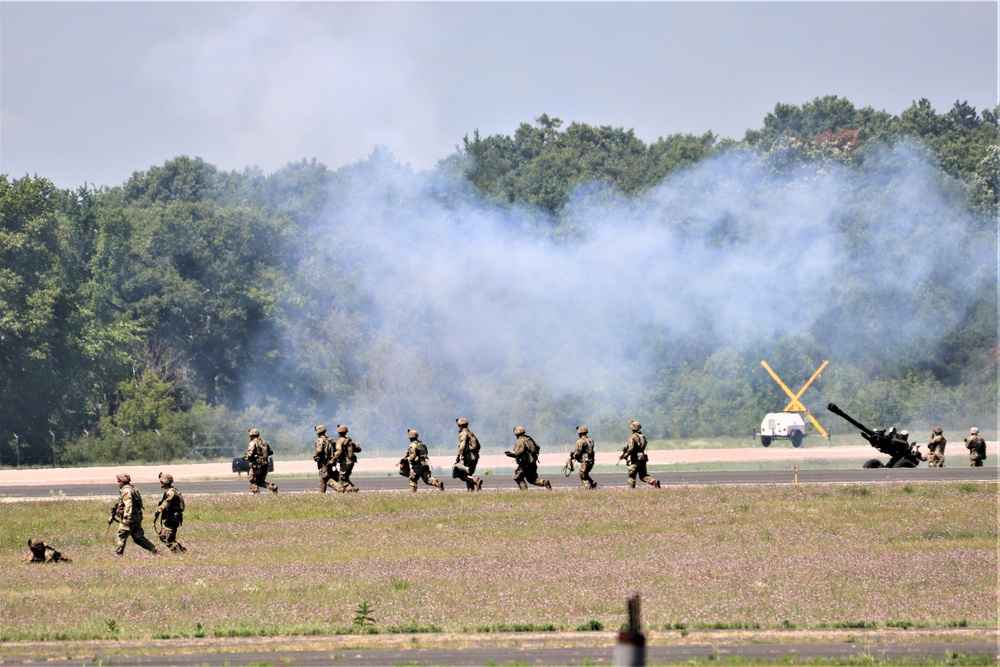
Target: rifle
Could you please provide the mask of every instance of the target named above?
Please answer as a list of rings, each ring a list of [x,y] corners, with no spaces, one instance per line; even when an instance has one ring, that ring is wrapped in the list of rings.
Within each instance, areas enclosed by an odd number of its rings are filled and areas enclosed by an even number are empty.
[[[621,454],[617,462],[616,461],[616,466],[623,460],[626,458],[628,451],[628,445],[626,445],[623,449]]]
[[[162,521],[161,514],[158,509],[154,514],[152,525],[157,535],[162,535]],[[160,519],[160,526],[157,526],[157,520]]]
[[[574,470],[574,460],[571,454],[562,469],[565,477],[569,477]]]
[[[108,519],[105,535],[108,534],[110,527],[113,522],[121,522],[120,515],[125,507],[119,502],[112,505],[110,511],[110,515]]]

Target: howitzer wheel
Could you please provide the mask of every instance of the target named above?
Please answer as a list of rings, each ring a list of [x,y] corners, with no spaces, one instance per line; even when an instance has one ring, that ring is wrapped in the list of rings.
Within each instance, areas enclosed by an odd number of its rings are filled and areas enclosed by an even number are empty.
[[[867,469],[882,468],[883,466],[882,462],[877,459],[870,459],[863,464],[863,468]]]
[[[915,468],[916,464],[912,461],[908,459],[901,459],[895,463],[893,467],[896,468]]]
[[[792,444],[794,448],[798,448],[802,446],[803,442],[803,435],[798,432],[794,432],[791,437]]]
[[[761,439],[761,444],[764,448],[769,447],[772,441],[771,437],[762,435],[760,439]]]

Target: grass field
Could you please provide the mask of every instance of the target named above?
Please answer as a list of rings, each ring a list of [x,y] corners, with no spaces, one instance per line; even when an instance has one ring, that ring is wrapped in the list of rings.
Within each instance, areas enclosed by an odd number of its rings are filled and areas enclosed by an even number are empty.
[[[380,493],[191,497],[180,538],[190,551],[154,557],[130,543],[123,558],[114,556],[112,535],[104,535],[107,502],[66,500],[4,504],[0,532],[0,563],[10,575],[0,606],[0,641],[106,638],[232,637],[265,635],[427,632],[483,632],[615,629],[623,624],[626,597],[641,593],[643,626],[653,630],[772,628],[899,628],[998,627],[997,482],[779,486],[775,487],[674,487],[656,490],[602,489],[596,492]],[[68,565],[23,564],[28,537],[42,537],[75,560]],[[155,538],[147,515],[146,535]]]

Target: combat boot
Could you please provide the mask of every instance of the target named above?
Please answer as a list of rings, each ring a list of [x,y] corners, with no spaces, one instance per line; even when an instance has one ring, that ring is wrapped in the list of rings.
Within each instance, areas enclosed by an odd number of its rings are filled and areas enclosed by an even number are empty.
[[[543,480],[543,482],[542,486],[548,490],[552,490],[551,483],[547,480]]]
[[[444,490],[444,484],[443,482],[439,480],[436,485],[439,490],[442,491]]]
[[[482,487],[483,481],[481,478],[475,478],[475,489],[476,491],[480,491]]]
[[[321,494],[325,494],[327,490],[327,486],[328,484],[326,480],[319,480],[319,493]]]
[[[659,480],[653,480],[653,482],[652,484],[654,488],[659,489],[661,488],[661,484]]]
[[[277,494],[278,492],[278,487],[277,485],[271,484],[268,488],[273,492],[271,493]]]

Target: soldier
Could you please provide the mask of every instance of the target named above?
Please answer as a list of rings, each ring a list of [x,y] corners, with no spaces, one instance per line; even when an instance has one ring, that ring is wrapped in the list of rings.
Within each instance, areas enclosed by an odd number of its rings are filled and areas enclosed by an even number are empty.
[[[37,562],[51,563],[64,562],[71,562],[73,561],[40,539],[29,539],[28,544],[31,554],[25,561],[30,563]]]
[[[185,509],[185,502],[181,493],[174,488],[172,475],[161,472],[158,477],[161,487],[164,491],[163,496],[157,506],[153,523],[156,528],[156,518],[160,517],[162,529],[158,532],[160,541],[164,543],[173,552],[185,552],[186,548],[176,540],[177,531],[183,522],[183,513]]]
[[[242,459],[249,461],[251,468],[249,477],[251,492],[255,494],[259,492],[259,487],[264,486],[276,494],[278,493],[278,486],[272,483],[267,483],[266,478],[269,466],[269,459],[273,454],[273,450],[267,441],[261,438],[259,430],[255,428],[250,428],[248,434],[250,439],[247,450]]]
[[[588,437],[588,430],[586,426],[581,426],[576,429],[579,437],[573,452],[571,458],[579,463],[579,476],[585,489],[595,489],[597,486],[596,482],[591,478],[590,474],[595,462],[594,441]]]
[[[313,428],[318,435],[315,445],[314,459],[318,468],[319,482],[319,493],[325,494],[328,486],[332,486],[335,490],[343,492],[343,488],[340,484],[340,473],[336,470],[335,447],[335,441],[326,435],[326,426],[318,425]]]
[[[455,420],[459,430],[458,439],[458,449],[456,459],[456,465],[453,469],[453,476],[467,483],[467,490],[471,492],[481,490],[483,479],[473,476],[479,460],[480,444],[478,440],[468,427],[469,421],[465,418],[459,418]]]
[[[116,478],[119,488],[120,498],[116,507],[116,512],[120,517],[120,524],[117,532],[116,547],[116,555],[123,556],[127,538],[131,536],[136,544],[156,555],[160,553],[156,546],[145,537],[142,526],[143,512],[143,505],[141,496],[138,490],[132,486],[130,476],[126,473],[119,473]]]
[[[929,467],[944,467],[944,459],[946,440],[943,435],[943,430],[940,426],[933,429],[930,441],[927,443],[928,451],[926,456]]]
[[[517,439],[515,450],[503,452],[509,457],[514,458],[518,465],[513,477],[520,490],[526,490],[528,482],[551,490],[551,485],[549,481],[538,477],[537,465],[540,449],[533,439],[526,433],[523,427],[517,426],[512,430]]]
[[[632,433],[619,460],[626,459],[628,467],[628,487],[632,489],[636,488],[636,480],[640,479],[658,489],[661,487],[660,482],[647,473],[647,456],[645,452],[648,441],[641,431],[641,424],[637,421],[631,421],[630,426]]]
[[[422,479],[427,485],[436,486],[439,490],[444,491],[444,484],[431,474],[431,469],[428,457],[428,451],[426,445],[418,439],[418,432],[410,429],[407,433],[410,443],[406,457],[409,464],[409,482],[412,493],[417,491],[418,481]]]
[[[350,476],[357,461],[357,455],[362,449],[358,443],[347,435],[349,428],[344,425],[338,425],[337,432],[339,437],[335,444],[334,451],[334,457],[340,466],[340,490],[346,492],[358,492],[358,488],[350,480]]]
[[[979,434],[979,429],[973,426],[970,430],[970,437],[965,440],[965,444],[969,451],[969,463],[970,467],[982,467],[986,457],[986,441]]]

